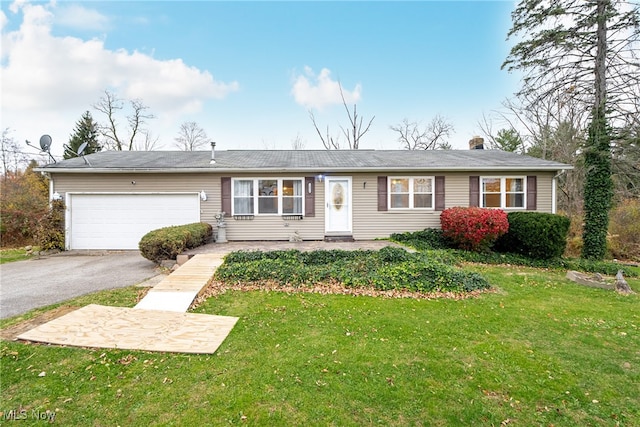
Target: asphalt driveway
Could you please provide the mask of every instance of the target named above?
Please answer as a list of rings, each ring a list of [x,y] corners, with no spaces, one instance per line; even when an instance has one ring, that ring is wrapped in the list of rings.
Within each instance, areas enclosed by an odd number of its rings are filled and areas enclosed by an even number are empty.
[[[42,307],[95,291],[125,287],[138,284],[158,274],[154,263],[142,257],[138,251],[98,252],[77,252],[71,251],[55,255],[0,265],[0,318],[6,318],[22,314],[32,309]]]

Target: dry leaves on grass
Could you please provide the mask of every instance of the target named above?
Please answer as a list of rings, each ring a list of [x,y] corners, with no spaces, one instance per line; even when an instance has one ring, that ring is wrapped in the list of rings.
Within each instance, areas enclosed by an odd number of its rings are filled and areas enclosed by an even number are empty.
[[[324,295],[346,295],[391,298],[408,298],[432,300],[437,299],[446,299],[461,300],[476,297],[482,294],[493,293],[495,289],[473,291],[464,293],[448,292],[418,292],[407,290],[378,290],[372,287],[346,287],[340,282],[334,281],[327,283],[318,283],[311,285],[302,286],[282,285],[274,281],[266,281],[242,283],[241,282],[230,284],[213,280],[196,298],[189,309],[197,308],[209,298],[223,294],[228,290],[239,291],[257,291],[295,293],[312,293]]]

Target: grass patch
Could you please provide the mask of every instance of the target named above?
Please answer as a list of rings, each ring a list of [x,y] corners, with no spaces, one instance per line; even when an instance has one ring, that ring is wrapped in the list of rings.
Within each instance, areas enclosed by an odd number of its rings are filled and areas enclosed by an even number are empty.
[[[434,229],[426,229],[422,231],[393,234],[390,240],[407,246],[420,251],[428,257],[446,264],[456,265],[468,262],[498,265],[512,265],[561,270],[573,270],[610,275],[614,275],[621,269],[626,276],[636,277],[640,276],[640,267],[612,261],[600,261],[577,258],[534,259],[520,254],[490,251],[479,252],[454,249],[455,244],[443,236],[442,230]]]
[[[232,332],[214,355],[185,355],[135,351],[68,348],[2,341],[0,345],[2,393],[2,410],[20,409],[57,412],[55,422],[61,425],[216,425],[244,423],[251,425],[432,425],[489,425],[634,426],[640,418],[640,297],[578,286],[564,279],[563,272],[529,268],[474,265],[470,267],[497,287],[499,291],[464,300],[398,299],[258,291],[228,291],[204,302],[195,312],[241,317]],[[130,306],[136,303],[138,287],[104,292],[66,302],[75,306],[93,302]],[[640,280],[628,279],[635,292],[640,291]]]
[[[33,255],[26,252],[24,248],[7,248],[3,249],[0,249],[0,264],[24,260],[31,259]],[[38,250],[38,248],[34,246],[34,252]]]

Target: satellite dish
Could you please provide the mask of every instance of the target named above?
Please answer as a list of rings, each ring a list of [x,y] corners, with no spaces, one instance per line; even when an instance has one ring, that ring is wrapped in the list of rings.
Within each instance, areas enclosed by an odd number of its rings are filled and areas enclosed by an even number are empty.
[[[78,156],[83,156],[84,151],[86,148],[88,144],[88,142],[83,142],[79,147],[77,153]]]
[[[46,134],[41,136],[40,140],[40,144],[41,150],[48,153],[50,149],[52,142],[52,137]]]

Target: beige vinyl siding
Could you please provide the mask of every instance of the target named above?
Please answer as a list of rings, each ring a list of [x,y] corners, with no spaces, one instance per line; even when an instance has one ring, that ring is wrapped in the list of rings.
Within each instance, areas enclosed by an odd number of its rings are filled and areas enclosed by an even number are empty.
[[[357,240],[367,240],[387,237],[393,233],[410,232],[422,230],[426,228],[440,228],[440,212],[428,210],[399,210],[377,211],[377,176],[393,176],[394,174],[381,174],[353,174],[353,237]],[[432,176],[441,175],[445,176],[445,208],[460,206],[469,206],[469,179],[470,173],[460,173],[436,173],[429,175],[422,173],[403,173],[402,176]],[[518,176],[537,175],[537,211],[550,213],[552,208],[552,196],[551,192],[553,173],[531,172],[510,174],[496,174],[502,176]],[[487,174],[478,174],[482,176]]]
[[[553,202],[552,197],[552,188],[554,173],[531,172],[527,175],[537,175],[537,203],[536,210],[539,212],[552,213]]]
[[[53,191],[64,197],[65,193],[195,193],[199,193],[204,190],[207,195],[207,201],[200,201],[200,217],[202,222],[215,223],[215,214],[220,210],[220,188],[219,179],[209,174],[117,174],[109,173],[107,174],[53,174]]]
[[[236,178],[246,177],[261,178],[276,177],[280,178],[314,176],[314,173],[256,174],[168,173],[119,173],[85,174],[53,173],[53,191],[64,196],[66,192],[79,193],[198,193],[204,190],[207,195],[207,201],[200,201],[200,220],[215,225],[215,214],[221,210],[221,192],[220,177],[225,176]],[[440,212],[432,210],[377,211],[377,176],[407,176],[430,176],[445,175],[445,208],[469,205],[469,173],[462,172],[450,173],[439,172],[431,174],[406,172],[398,173],[379,173],[337,174],[352,177],[353,236],[357,241],[388,237],[392,233],[421,230],[428,227],[440,228]],[[227,239],[244,241],[269,240],[289,240],[296,230],[303,240],[322,240],[325,233],[325,217],[324,182],[315,182],[315,217],[305,217],[301,220],[284,220],[279,216],[255,216],[250,220],[237,220],[231,217],[227,218]],[[516,176],[537,175],[537,210],[541,212],[552,212],[552,186],[553,172],[529,172],[502,174],[473,173],[473,175]]]
[[[228,217],[226,221],[227,225],[227,239],[238,241],[272,240],[277,241],[288,241],[296,231],[303,240],[322,240],[324,236],[324,187],[322,182],[315,182],[315,217],[304,217],[300,220],[284,220],[282,216],[257,215],[247,220]],[[304,178],[308,176],[314,176],[314,174],[293,173],[273,174],[224,174],[233,178]],[[308,189],[304,188],[305,195]],[[217,177],[218,183],[220,177]]]
[[[200,201],[201,221],[210,223],[215,226],[215,214],[221,210],[221,191],[220,178],[230,174],[201,174],[197,173],[185,174],[163,174],[146,173],[142,174],[53,174],[54,186],[53,190],[63,196],[67,193],[197,193],[204,190],[207,195],[207,201]],[[284,220],[279,216],[255,216],[250,220],[237,220],[232,217],[226,219],[228,240],[279,240],[288,241],[296,230],[304,240],[322,240],[324,236],[324,188],[322,183],[316,183],[316,195],[315,199],[316,217],[305,217],[301,220]],[[304,174],[264,174],[259,177],[304,177]],[[258,177],[254,174],[233,174],[233,178],[242,177]]]
[[[353,184],[352,194],[353,198],[353,236],[355,240],[369,240],[388,237],[392,233],[421,230],[428,227],[439,227],[439,212],[432,210],[414,210],[378,211],[377,198],[378,191],[377,184],[377,176],[388,175],[380,172],[379,174],[352,174]],[[414,174],[404,173],[395,175],[414,176]],[[388,174],[390,176],[395,174]]]

